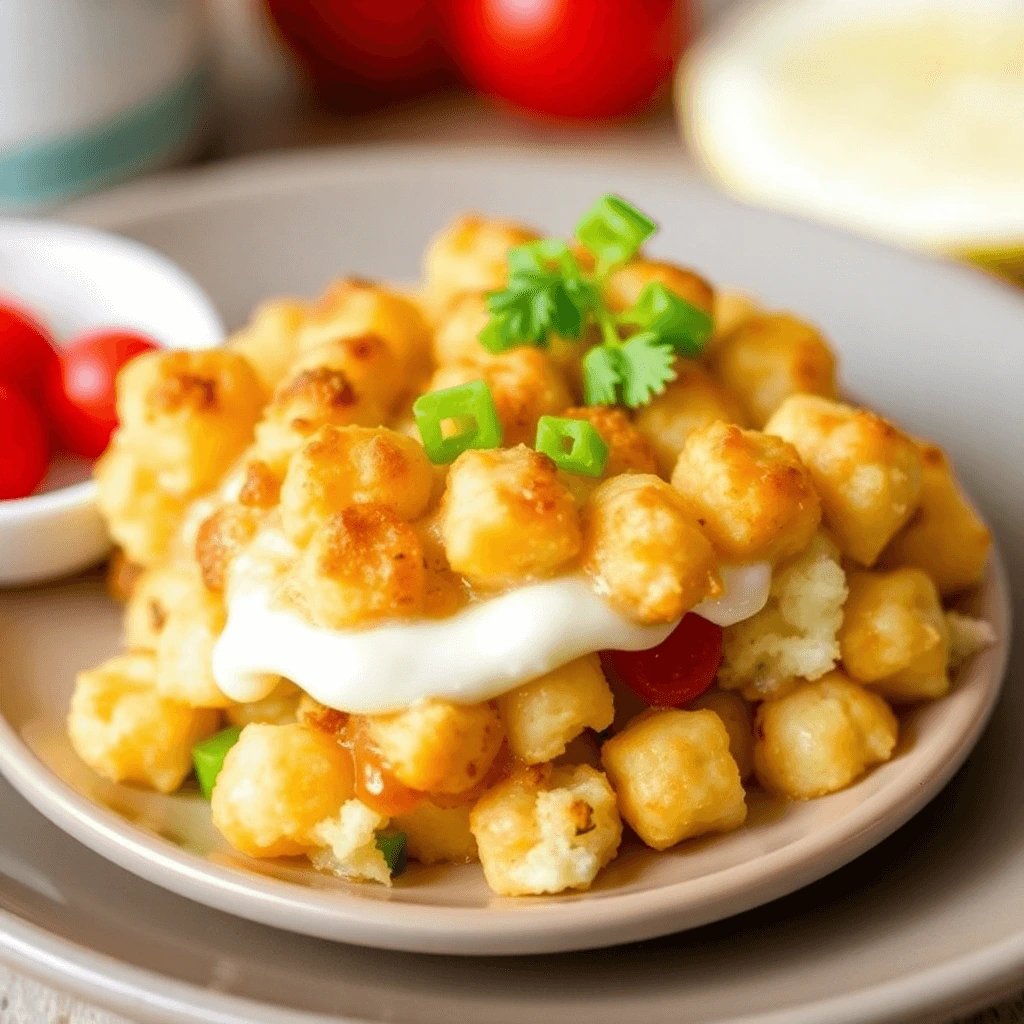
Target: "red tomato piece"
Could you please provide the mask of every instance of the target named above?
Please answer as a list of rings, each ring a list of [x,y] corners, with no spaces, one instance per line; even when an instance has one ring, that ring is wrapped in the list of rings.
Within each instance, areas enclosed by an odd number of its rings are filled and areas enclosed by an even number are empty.
[[[537,113],[572,119],[597,119],[630,115],[649,105],[664,89],[691,30],[693,5],[688,0],[447,0],[449,46],[459,68],[475,88]]]
[[[49,448],[47,430],[40,411],[30,400],[12,388],[0,384],[0,499],[24,498],[36,489],[46,474],[49,460]]]
[[[337,106],[355,109],[366,108],[392,97],[415,94],[445,80],[448,63],[441,39],[441,23],[436,0],[267,0],[268,9],[280,32],[323,96]]]
[[[84,458],[96,458],[104,451],[117,424],[115,381],[122,366],[137,355],[158,348],[153,340],[137,332],[120,330],[103,330],[82,334],[60,352],[59,371],[50,375],[44,386],[44,403],[54,432],[61,445],[69,451]]]
[[[605,651],[600,654],[604,669],[616,677],[636,695],[651,705],[671,707],[683,705],[697,698],[711,686],[722,660],[722,628],[692,612],[686,614],[668,638],[656,647],[641,651]]]
[[[0,383],[9,385],[25,396],[34,399],[40,395],[45,379],[57,364],[58,358],[47,332],[30,314],[16,305],[5,299],[0,301]]]

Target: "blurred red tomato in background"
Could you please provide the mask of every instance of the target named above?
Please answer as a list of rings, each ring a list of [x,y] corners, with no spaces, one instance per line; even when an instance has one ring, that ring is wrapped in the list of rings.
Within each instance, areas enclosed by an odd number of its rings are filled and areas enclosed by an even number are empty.
[[[335,106],[360,110],[390,99],[414,95],[453,80],[456,68],[471,87],[533,112],[565,119],[600,119],[638,114],[667,89],[675,63],[695,30],[695,0],[266,0],[272,19],[322,96]]]
[[[534,112],[568,119],[593,119],[619,117],[640,112],[660,94],[671,77],[674,65],[693,31],[692,0],[446,0],[448,41],[453,57],[468,81],[477,89]]]
[[[271,15],[285,40],[323,97],[334,105],[349,109],[362,109],[390,99],[417,94],[451,77],[441,33],[441,15],[438,0],[266,0]]]

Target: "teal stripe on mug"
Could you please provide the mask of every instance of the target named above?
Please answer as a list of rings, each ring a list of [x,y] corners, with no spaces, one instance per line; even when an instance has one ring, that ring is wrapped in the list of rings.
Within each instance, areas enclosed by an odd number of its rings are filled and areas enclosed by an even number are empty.
[[[122,178],[183,146],[200,126],[205,114],[210,92],[210,73],[206,67],[196,70],[171,88],[111,120],[64,137],[7,150],[0,149],[0,207],[28,207],[41,205]]]

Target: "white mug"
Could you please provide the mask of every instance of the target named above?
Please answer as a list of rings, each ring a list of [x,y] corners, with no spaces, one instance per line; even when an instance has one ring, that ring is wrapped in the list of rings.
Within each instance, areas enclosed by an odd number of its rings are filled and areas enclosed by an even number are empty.
[[[75,194],[107,184],[141,170],[168,164],[194,151],[206,128],[210,90],[202,0],[0,0],[0,210],[35,210]]]

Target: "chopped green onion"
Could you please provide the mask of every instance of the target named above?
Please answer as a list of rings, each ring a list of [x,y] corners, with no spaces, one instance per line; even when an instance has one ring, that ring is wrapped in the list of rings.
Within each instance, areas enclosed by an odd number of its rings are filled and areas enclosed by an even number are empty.
[[[594,426],[589,421],[549,416],[542,416],[538,423],[535,448],[551,457],[559,469],[579,475],[598,478],[603,472],[607,463],[608,447]]]
[[[592,207],[585,213],[576,226],[576,237],[597,259],[599,276],[611,268],[627,261],[636,255],[645,241],[658,230],[656,224],[637,209],[618,196],[607,194],[596,201]]]
[[[239,739],[241,729],[231,726],[195,744],[192,753],[195,771],[203,797],[210,800],[218,776],[223,766],[226,755]]]
[[[643,330],[655,333],[659,341],[671,345],[678,353],[691,358],[699,356],[714,330],[714,322],[707,313],[674,293],[658,282],[650,282],[643,289],[635,305],[619,316],[620,321],[639,325]]]
[[[397,876],[403,873],[407,866],[407,849],[406,836],[404,832],[392,834],[381,834],[376,836],[375,844],[382,854],[392,876]]]
[[[488,385],[483,381],[473,381],[462,385],[421,395],[413,405],[413,414],[428,457],[434,464],[446,464],[451,462],[467,449],[487,449],[500,447],[502,440],[502,429]]]

